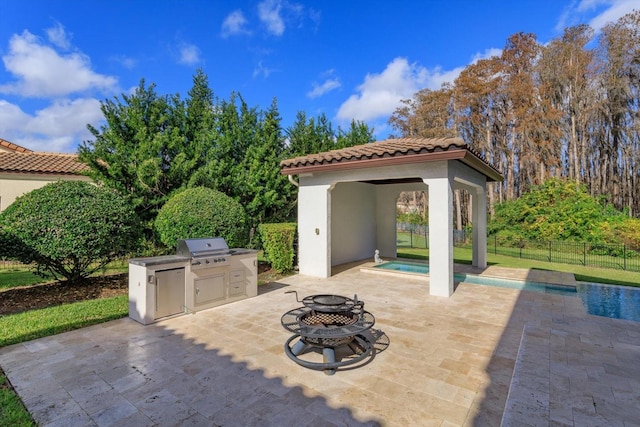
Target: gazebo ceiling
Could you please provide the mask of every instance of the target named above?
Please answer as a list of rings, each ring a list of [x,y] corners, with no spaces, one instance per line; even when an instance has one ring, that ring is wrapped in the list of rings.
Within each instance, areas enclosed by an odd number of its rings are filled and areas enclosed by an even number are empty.
[[[304,156],[284,160],[280,163],[283,174],[290,175],[306,173],[378,167],[446,160],[459,160],[486,176],[488,181],[502,181],[503,177],[500,172],[485,160],[479,153],[472,149],[460,138],[400,138],[392,139]],[[371,183],[383,184],[383,182],[376,181]]]

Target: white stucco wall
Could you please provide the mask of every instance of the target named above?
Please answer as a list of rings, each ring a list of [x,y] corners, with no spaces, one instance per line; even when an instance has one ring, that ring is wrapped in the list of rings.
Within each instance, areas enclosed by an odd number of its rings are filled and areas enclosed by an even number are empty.
[[[66,175],[60,176],[39,174],[0,174],[0,212],[7,208],[10,204],[14,202],[16,198],[33,190],[40,188],[49,183],[56,182],[62,180],[79,180],[91,182],[89,177],[78,175]]]
[[[330,227],[331,205],[329,189],[333,186],[325,184],[304,185],[305,177],[301,176],[298,194],[298,232],[299,244],[298,261],[300,274],[324,278],[331,276],[331,240]]]
[[[382,257],[395,257],[397,253],[396,240],[396,200],[401,191],[429,191],[430,294],[448,297],[453,293],[453,188],[466,188],[474,194],[473,218],[478,234],[474,235],[474,265],[486,266],[486,205],[485,194],[486,177],[468,166],[460,162],[443,160],[426,163],[332,171],[299,175],[298,217],[299,231],[299,265],[301,274],[319,277],[330,277],[331,266],[372,257],[375,249],[379,249]],[[399,179],[416,178],[423,182],[376,185],[357,181],[374,181],[384,179]]]
[[[376,241],[376,185],[356,182],[337,183],[331,192],[331,251],[332,257],[331,262],[332,266],[367,258],[373,258]]]

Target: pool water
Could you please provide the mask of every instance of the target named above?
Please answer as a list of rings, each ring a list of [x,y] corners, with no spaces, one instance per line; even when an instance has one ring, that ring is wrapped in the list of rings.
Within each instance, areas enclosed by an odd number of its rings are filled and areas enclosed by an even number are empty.
[[[640,288],[607,285],[592,283],[580,282],[576,287],[526,281],[520,281],[480,276],[471,274],[454,273],[454,282],[462,282],[530,291],[580,297],[586,309],[589,314],[624,320],[640,321]],[[425,264],[397,261],[392,261],[376,265],[375,268],[410,273],[429,274],[429,266]]]

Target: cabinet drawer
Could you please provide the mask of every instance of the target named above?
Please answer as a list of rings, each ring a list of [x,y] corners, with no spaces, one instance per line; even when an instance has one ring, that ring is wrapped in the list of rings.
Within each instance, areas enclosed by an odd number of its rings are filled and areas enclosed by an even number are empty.
[[[242,270],[234,270],[230,272],[230,283],[243,282],[244,282],[244,271]]]

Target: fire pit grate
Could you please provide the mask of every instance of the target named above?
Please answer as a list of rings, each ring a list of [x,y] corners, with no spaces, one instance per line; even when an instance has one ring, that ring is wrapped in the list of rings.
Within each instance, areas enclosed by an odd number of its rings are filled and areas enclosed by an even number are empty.
[[[336,295],[316,295],[305,297],[301,302],[306,305],[289,311],[282,316],[281,321],[284,328],[295,334],[285,343],[285,353],[294,361],[302,366],[312,369],[322,370],[329,375],[334,374],[339,367],[350,365],[360,362],[372,354],[373,347],[370,339],[364,334],[376,323],[373,315],[363,309],[364,303],[358,300]],[[320,350],[323,354],[323,363],[313,362],[298,357],[313,350]],[[336,351],[346,349],[355,357],[336,361]],[[291,344],[296,338],[300,339],[292,346]]]

